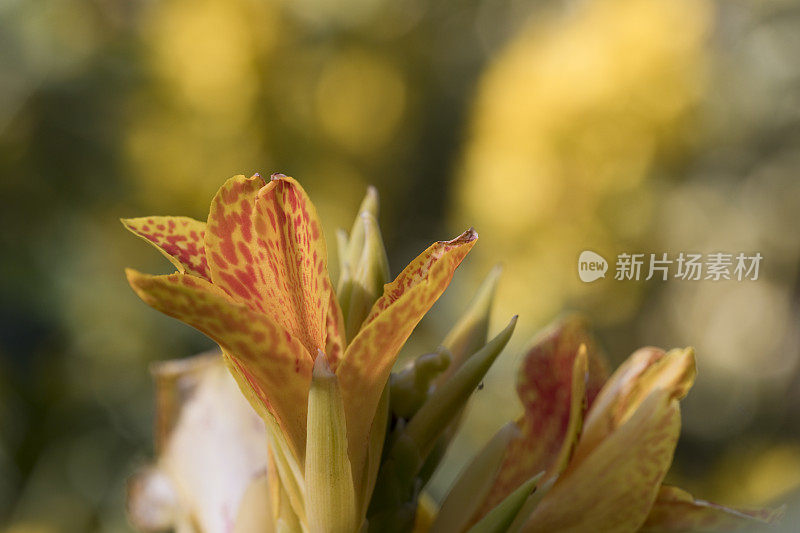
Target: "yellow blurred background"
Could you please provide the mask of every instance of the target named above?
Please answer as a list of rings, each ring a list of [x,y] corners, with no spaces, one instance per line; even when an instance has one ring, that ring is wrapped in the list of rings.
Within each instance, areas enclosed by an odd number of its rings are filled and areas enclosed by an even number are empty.
[[[684,430],[671,478],[697,494],[732,504],[793,501],[800,486],[800,67],[800,5],[791,0],[589,0],[563,1],[501,0],[428,2],[424,0],[11,0],[0,5],[0,530],[20,532],[125,531],[124,481],[152,453],[152,390],[147,363],[202,351],[211,345],[200,334],[145,307],[129,290],[121,270],[128,265],[153,273],[171,270],[161,256],[123,230],[118,217],[177,213],[204,219],[215,189],[231,174],[281,171],[299,178],[319,208],[333,256],[335,227],[348,227],[367,184],[376,184],[383,198],[381,221],[394,274],[429,243],[475,226],[482,238],[449,290],[403,351],[406,358],[435,348],[483,275],[497,262],[505,266],[495,315],[499,324],[514,312],[521,315],[515,340],[488,377],[431,492],[439,496],[465,458],[518,410],[511,384],[525,344],[534,332],[565,310],[581,310],[591,318],[614,365],[640,345],[697,347],[699,382],[683,405]],[[613,281],[613,275],[589,285],[576,277],[577,256],[587,248],[612,260],[618,253],[760,252],[764,258],[758,281]]]

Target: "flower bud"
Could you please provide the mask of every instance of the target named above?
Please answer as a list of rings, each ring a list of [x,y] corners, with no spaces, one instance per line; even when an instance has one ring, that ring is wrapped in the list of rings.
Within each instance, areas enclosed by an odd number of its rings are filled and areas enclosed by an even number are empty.
[[[355,336],[374,303],[383,294],[383,285],[389,281],[388,261],[377,221],[379,204],[377,190],[370,186],[360,206],[349,237],[341,228],[337,233],[340,274],[336,292],[342,311],[346,328],[346,338],[351,339]]]
[[[359,216],[364,237],[358,260],[352,273],[352,283],[347,308],[343,310],[346,327],[346,339],[353,339],[357,333],[375,301],[383,294],[383,287],[389,280],[389,270],[388,261],[379,227],[376,218],[370,213],[364,212]]]
[[[431,392],[433,381],[450,366],[451,354],[446,348],[441,347],[435,352],[421,355],[409,366],[391,376],[391,410],[398,417],[410,420],[426,400]]]

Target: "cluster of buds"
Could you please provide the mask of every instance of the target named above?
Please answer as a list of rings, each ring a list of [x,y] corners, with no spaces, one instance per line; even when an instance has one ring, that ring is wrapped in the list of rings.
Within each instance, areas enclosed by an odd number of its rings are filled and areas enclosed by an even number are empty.
[[[471,229],[452,240],[434,243],[392,280],[378,222],[378,195],[369,189],[350,232],[338,231],[339,278],[335,288],[328,275],[326,246],[314,207],[297,181],[279,174],[266,181],[257,175],[228,179],[213,200],[207,223],[183,217],[149,217],[122,220],[128,229],[157,247],[178,269],[173,275],[151,276],[128,269],[128,280],[139,296],[153,307],[198,329],[219,344],[221,352],[157,365],[156,462],[130,479],[129,516],[139,530],[208,533],[411,531],[455,532],[554,531],[681,531],[694,528],[719,529],[774,522],[782,511],[730,509],[698,500],[680,489],[662,485],[680,432],[679,400],[687,393],[695,378],[694,351],[642,348],[609,377],[605,360],[582,318],[564,317],[536,338],[526,351],[516,384],[524,414],[494,435],[463,470],[442,502],[434,503],[424,490],[458,430],[465,406],[510,339],[517,317],[491,339],[488,334],[489,316],[500,269],[491,271],[468,307],[439,346],[393,373],[398,353],[421,318],[445,290],[457,268],[478,238]]]

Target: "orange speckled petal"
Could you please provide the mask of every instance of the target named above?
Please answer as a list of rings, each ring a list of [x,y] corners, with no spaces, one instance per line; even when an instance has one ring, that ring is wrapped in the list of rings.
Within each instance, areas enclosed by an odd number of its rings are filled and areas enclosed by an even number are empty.
[[[138,218],[120,219],[124,226],[130,231],[153,245],[172,262],[179,272],[201,277],[210,281],[208,266],[206,260],[204,238],[206,223],[187,217],[175,216],[152,216]]]
[[[525,532],[540,533],[558,531],[562,533],[584,533],[588,531],[601,531],[605,533],[625,533],[635,531],[643,524],[654,502],[663,478],[669,468],[680,431],[680,414],[677,400],[670,398],[669,391],[657,390],[643,402],[626,422],[617,428],[582,461],[573,461],[539,503],[523,528]]]
[[[369,432],[378,402],[400,349],[423,316],[444,291],[451,279],[455,270],[476,242],[477,233],[470,229],[455,239],[435,243],[408,265],[393,282],[385,286],[384,294],[374,305],[358,334],[349,344],[337,371],[342,390],[347,422],[349,449],[354,478],[359,479],[363,467]]]
[[[729,531],[754,528],[759,525],[777,523],[783,516],[786,508],[735,509],[696,499],[689,493],[676,487],[663,485],[660,490],[656,500],[644,525],[640,531],[650,533],[684,532],[695,531]]]
[[[326,320],[326,345],[325,352],[331,367],[335,372],[343,356],[346,343],[343,315],[334,291],[330,290],[330,302]]]
[[[130,284],[143,301],[158,310],[191,325],[211,338],[231,357],[240,374],[234,373],[240,387],[247,386],[252,391],[246,395],[258,413],[266,409],[276,417],[292,445],[298,450],[304,450],[307,398],[311,377],[312,359],[300,342],[267,317],[233,301],[227,294],[203,279],[180,273],[164,276],[151,276],[127,268],[126,273]]]
[[[519,437],[511,442],[500,470],[484,503],[474,519],[478,519],[495,506],[522,483],[541,471],[551,471],[563,447],[569,428],[574,372],[576,357],[582,345],[586,347],[588,375],[580,395],[590,405],[598,393],[607,376],[606,363],[584,319],[576,315],[571,315],[552,325],[538,336],[529,348],[517,376],[517,391],[525,410],[523,417],[517,422],[521,432]]]
[[[268,315],[301,342],[314,357],[318,349],[325,350],[326,316],[329,304],[330,283],[328,279],[326,250],[320,224],[315,210],[302,187],[291,178],[275,174],[266,185],[259,175],[248,178],[240,175],[229,179],[219,191],[212,202],[205,241],[212,281],[251,309]]]

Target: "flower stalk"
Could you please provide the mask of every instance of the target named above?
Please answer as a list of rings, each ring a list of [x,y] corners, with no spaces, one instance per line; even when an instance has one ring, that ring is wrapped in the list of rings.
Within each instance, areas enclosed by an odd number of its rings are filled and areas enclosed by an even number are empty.
[[[347,437],[344,410],[341,393],[336,375],[332,372],[324,354],[320,353],[315,361],[309,395],[307,444],[305,461],[306,507],[309,529],[323,533],[348,533],[356,530],[358,524],[356,498],[350,462],[347,453]]]

